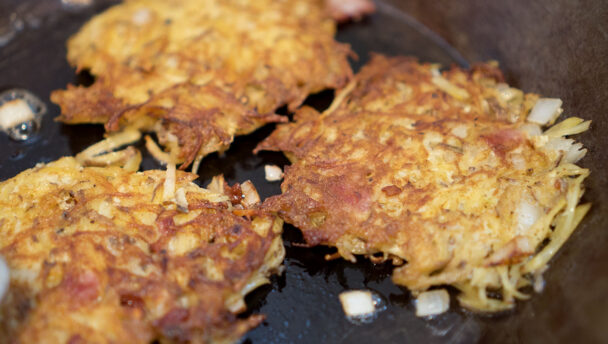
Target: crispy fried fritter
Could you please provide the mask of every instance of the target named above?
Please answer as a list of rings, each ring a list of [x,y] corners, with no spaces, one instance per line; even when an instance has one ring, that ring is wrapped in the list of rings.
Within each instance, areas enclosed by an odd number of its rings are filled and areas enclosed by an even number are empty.
[[[260,314],[240,319],[237,314],[245,309],[244,295],[267,281],[268,275],[279,270],[284,254],[281,238],[282,221],[259,210],[244,208],[239,202],[238,188],[225,188],[231,192],[221,194],[200,188],[191,182],[194,175],[178,172],[175,186],[179,207],[172,202],[163,202],[163,185],[166,174],[162,171],[128,172],[118,167],[82,167],[72,158],[64,158],[55,162],[36,167],[0,184],[0,252],[10,267],[11,286],[0,308],[0,343],[75,343],[81,341],[92,343],[149,343],[154,340],[165,342],[233,342],[264,319]]]
[[[353,74],[346,58],[351,52],[348,46],[334,41],[335,25],[323,0],[263,0],[253,1],[231,0],[128,0],[91,19],[68,43],[68,61],[79,70],[88,69],[98,80],[90,87],[73,87],[54,92],[51,99],[63,109],[59,120],[68,123],[104,123],[108,131],[115,131],[130,125],[146,131],[155,131],[162,137],[172,134],[176,136],[182,149],[178,155],[184,167],[193,161],[193,152],[200,157],[211,152],[226,149],[235,135],[246,134],[267,123],[281,121],[282,117],[273,114],[276,109],[287,104],[293,111],[308,95],[325,89],[343,86]],[[179,99],[178,105],[167,98]]]
[[[512,307],[514,297],[526,297],[518,291],[528,280],[518,277],[525,273],[540,273],[547,260],[558,249],[587,209],[587,205],[575,208],[582,193],[580,184],[589,172],[572,164],[587,151],[564,136],[587,130],[589,123],[574,117],[544,132],[526,119],[539,96],[526,94],[503,83],[501,72],[492,64],[478,65],[467,71],[456,67],[441,73],[436,65],[418,63],[415,59],[402,57],[391,58],[375,55],[337,99],[330,109],[321,115],[308,108],[297,113],[295,123],[282,124],[256,150],[283,150],[293,164],[286,167],[282,193],[265,201],[264,208],[277,212],[286,221],[301,229],[308,245],[334,245],[342,257],[354,261],[354,255],[365,255],[376,261],[392,258],[396,263],[407,262],[394,271],[393,281],[418,293],[434,285],[454,284],[464,291],[460,302],[471,308],[491,311]],[[502,288],[503,300],[487,299],[486,288]],[[533,256],[546,237],[552,241],[544,250]]]

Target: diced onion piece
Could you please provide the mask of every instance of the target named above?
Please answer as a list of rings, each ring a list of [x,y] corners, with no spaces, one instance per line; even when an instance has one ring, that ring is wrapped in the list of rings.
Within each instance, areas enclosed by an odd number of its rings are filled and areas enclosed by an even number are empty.
[[[585,156],[587,152],[587,149],[583,148],[583,147],[582,143],[574,143],[566,153],[564,157],[564,160],[569,163],[575,163],[577,162]]]
[[[176,192],[175,195],[176,203],[178,207],[181,211],[186,212],[188,211],[188,206],[189,206],[185,191],[183,188],[179,188]]]
[[[516,230],[518,234],[525,234],[544,213],[542,209],[538,204],[532,197],[524,197],[521,201],[516,211],[516,220],[517,218]]]
[[[560,152],[564,154],[563,161],[569,163],[575,163],[585,156],[587,149],[584,149],[582,143],[577,143],[572,139],[567,139],[562,137],[558,137],[550,140],[545,144],[545,148]]]
[[[241,189],[243,196],[242,204],[247,207],[250,207],[259,204],[261,201],[256,189],[252,182],[248,180],[241,184]]]
[[[520,129],[519,130],[523,132],[528,134],[529,137],[533,137],[542,135],[542,130],[539,125],[531,123],[527,123],[518,128]]]
[[[468,127],[465,125],[463,123],[452,128],[451,132],[453,135],[458,137],[462,139],[466,138],[468,133]]]
[[[343,309],[346,315],[350,317],[356,317],[365,315],[372,314],[376,311],[375,306],[373,299],[372,293],[370,291],[360,290],[354,290],[350,291],[342,292],[339,296],[340,301]]]
[[[522,91],[515,88],[510,88],[507,84],[503,83],[499,83],[496,87],[499,96],[503,101],[508,102],[514,99],[523,97],[523,95]]]
[[[469,93],[465,89],[458,87],[451,83],[446,79],[441,76],[433,76],[432,81],[437,87],[451,96],[457,99],[462,100],[469,98]]]
[[[527,122],[536,123],[540,125],[546,125],[551,123],[561,114],[563,110],[561,109],[562,101],[561,99],[553,98],[540,98],[536,103],[527,118]]]
[[[511,154],[510,159],[511,163],[516,170],[521,170],[519,171],[526,169],[526,161],[522,155],[520,154]]]
[[[446,312],[449,308],[450,300],[449,295],[445,289],[440,289],[438,290],[434,290],[421,293],[417,298],[416,305],[416,316],[422,317],[436,315]]]
[[[279,167],[275,165],[265,165],[264,170],[265,168],[265,179],[268,181],[278,181],[282,179],[283,177],[283,172],[280,167]]]
[[[35,115],[28,103],[22,99],[14,99],[3,104],[0,108],[0,129],[7,130],[16,126],[21,123],[34,119]]]
[[[0,300],[3,298],[9,287],[10,281],[10,276],[9,269],[4,260],[0,256]]]

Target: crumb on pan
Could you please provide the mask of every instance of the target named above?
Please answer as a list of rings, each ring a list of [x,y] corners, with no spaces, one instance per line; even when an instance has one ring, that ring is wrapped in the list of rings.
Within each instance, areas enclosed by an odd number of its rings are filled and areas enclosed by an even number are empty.
[[[280,181],[283,177],[283,172],[281,168],[278,166],[268,164],[264,166],[265,175],[265,179],[270,182],[276,181]]]
[[[450,303],[450,298],[448,292],[444,289],[437,289],[439,290],[434,290],[423,292],[418,295],[416,299],[416,316],[423,317],[432,316],[441,314],[445,312],[449,309]]]
[[[375,311],[375,307],[371,292],[364,290],[351,290],[339,294],[339,298],[343,309],[345,314],[352,317],[373,314]]]
[[[27,102],[22,99],[16,99],[3,103],[0,107],[0,130],[7,130],[14,127],[18,124],[34,119],[34,113],[30,107]]]

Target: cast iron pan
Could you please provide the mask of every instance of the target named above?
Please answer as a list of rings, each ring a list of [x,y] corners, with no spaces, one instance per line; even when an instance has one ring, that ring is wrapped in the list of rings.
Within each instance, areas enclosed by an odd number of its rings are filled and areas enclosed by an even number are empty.
[[[546,275],[547,286],[543,293],[517,305],[515,311],[493,316],[480,316],[461,310],[454,300],[450,311],[431,320],[415,317],[413,299],[407,290],[391,284],[391,264],[375,265],[362,259],[357,265],[340,260],[325,262],[323,256],[332,250],[324,248],[307,249],[291,245],[302,240],[299,231],[286,225],[284,237],[287,248],[284,275],[272,278],[272,284],[259,288],[247,297],[250,313],[266,313],[266,321],[246,336],[244,343],[455,343],[494,342],[502,343],[607,342],[608,310],[608,275],[604,263],[608,261],[608,230],[605,165],[607,159],[604,115],[608,82],[604,60],[608,54],[608,13],[600,1],[577,7],[565,1],[508,2],[460,1],[404,1],[378,1],[378,12],[361,22],[340,27],[338,40],[350,43],[361,59],[352,63],[357,70],[367,60],[369,52],[415,55],[422,60],[467,66],[467,61],[496,59],[505,65],[509,82],[528,91],[534,91],[564,99],[566,113],[594,120],[592,130],[580,138],[591,151],[581,164],[592,169],[585,200],[594,203],[592,211],[553,261]],[[70,83],[91,83],[88,75],[75,76],[65,59],[65,42],[88,18],[116,1],[98,0],[88,7],[67,9],[57,0],[0,0],[0,79],[0,91],[17,87],[29,90],[46,102],[49,110],[37,135],[25,142],[15,142],[0,132],[0,181],[9,178],[39,162],[48,162],[67,155],[73,155],[103,137],[103,127],[90,125],[66,126],[53,121],[60,109],[48,101],[49,92]],[[247,137],[237,138],[231,149],[222,156],[213,154],[204,159],[198,182],[205,186],[213,175],[223,173],[230,183],[252,180],[263,198],[280,192],[279,183],[265,182],[263,168],[266,163],[284,165],[288,161],[279,153],[264,152],[255,157],[251,149],[274,129],[270,125]],[[351,289],[368,289],[380,294],[387,307],[371,324],[355,325],[345,319],[338,298],[338,293]],[[307,103],[320,109],[329,106],[334,92],[328,91],[310,97]],[[145,157],[142,169],[160,168],[152,158]],[[446,41],[421,23],[421,21],[442,35]]]

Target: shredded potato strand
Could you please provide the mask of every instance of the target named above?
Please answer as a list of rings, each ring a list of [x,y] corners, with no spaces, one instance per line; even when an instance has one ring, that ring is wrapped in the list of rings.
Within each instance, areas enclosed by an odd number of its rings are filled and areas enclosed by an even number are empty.
[[[108,166],[122,166],[125,170],[133,172],[139,170],[139,167],[142,160],[142,156],[139,150],[138,150],[130,146],[123,150],[108,153],[88,158],[83,161],[84,165],[89,166],[97,166],[101,167]]]
[[[162,150],[150,136],[145,136],[145,145],[148,150],[153,157],[157,160],[163,164],[167,165],[172,162],[171,156],[167,153],[163,151]]]
[[[571,219],[569,220],[570,224],[566,227],[566,221],[559,221],[561,225],[557,228],[552,236],[549,244],[531,260],[528,263],[524,268],[522,272],[534,272],[544,267],[548,262],[557,252],[569,237],[589,210],[592,204],[586,203],[588,204],[581,205],[576,208]]]
[[[176,166],[174,163],[170,163],[167,165],[166,176],[165,181],[163,186],[163,200],[168,201],[175,202],[175,193],[176,171]]]
[[[166,176],[163,188],[163,201],[168,202],[176,203],[175,185],[176,183],[176,163],[179,152],[175,144],[177,140],[170,137],[169,147],[170,145],[170,153],[164,152],[150,136],[146,136],[145,139],[146,143],[146,147],[151,154],[160,162],[167,165]]]
[[[546,130],[544,134],[550,137],[557,137],[573,135],[581,133],[586,131],[590,128],[591,121],[584,121],[583,119],[576,117],[570,117]]]
[[[231,311],[236,312],[242,311],[246,306],[244,299],[246,295],[260,286],[266,284],[271,283],[267,276],[272,272],[266,267],[271,267],[280,266],[283,260],[285,253],[285,251],[281,237],[276,237],[273,241],[265,259],[266,264],[256,271],[253,274],[249,281],[239,292],[232,295],[226,300],[225,304]]]
[[[204,156],[203,154],[198,154],[195,159],[192,166],[191,172],[196,174],[199,169],[201,163]]]
[[[501,266],[497,268],[498,270],[503,288],[503,301],[508,302],[513,302],[514,298],[523,299],[527,299],[531,296],[522,293],[517,290],[517,281],[519,278],[519,274],[512,270],[507,266]],[[509,277],[509,271],[513,274],[512,278]]]
[[[453,84],[443,77],[439,75],[433,76],[432,81],[435,85],[448,94],[454,98],[462,100],[466,99],[470,97],[469,93],[464,89],[457,86]]]
[[[101,154],[112,151],[122,146],[133,143],[137,141],[141,138],[141,134],[139,131],[129,129],[109,136],[105,139],[97,143],[92,145],[80,153],[76,155],[76,159],[80,162],[82,162],[88,159]]]
[[[128,171],[133,172],[135,172],[139,170],[142,160],[142,156],[140,151],[136,149],[136,155],[132,156],[124,163],[123,168]]]
[[[461,295],[459,295],[459,301],[463,306],[473,310],[491,312],[496,312],[511,309],[514,305],[514,303],[509,303],[494,299],[491,299],[487,297],[485,288],[480,288],[464,283],[454,285],[461,291]]]
[[[336,96],[334,100],[328,109],[323,112],[322,116],[324,116],[333,112],[343,103],[346,98],[354,89],[357,84],[356,81],[351,81],[348,85],[343,88]]]

